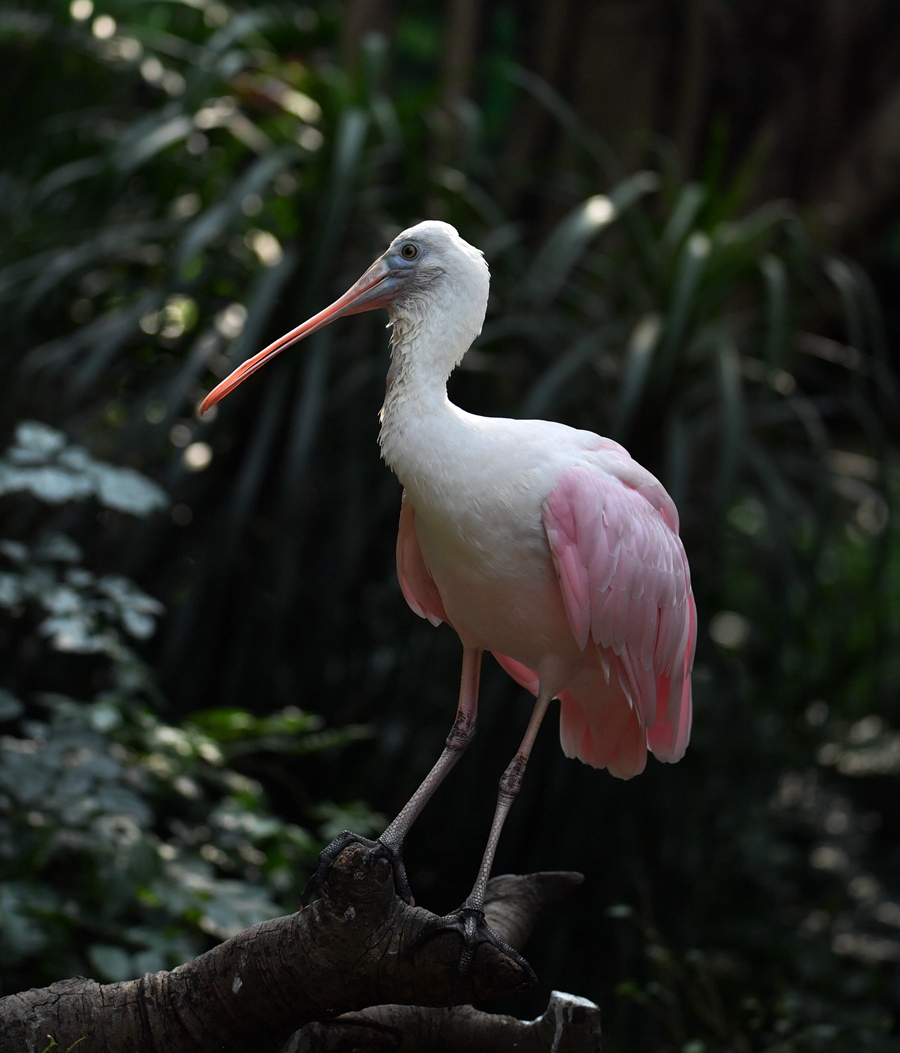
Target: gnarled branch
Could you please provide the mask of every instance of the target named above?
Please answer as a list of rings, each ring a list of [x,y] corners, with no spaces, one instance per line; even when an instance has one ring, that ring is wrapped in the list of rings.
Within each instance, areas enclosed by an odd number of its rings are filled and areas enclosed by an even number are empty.
[[[342,1048],[310,1045],[316,1034],[290,1037],[306,1025],[331,1021],[343,1014],[367,1012],[357,1025],[343,1020],[327,1040],[336,1042],[351,1026],[390,1036],[395,1049],[413,1048],[403,1037],[436,1034],[465,1036],[485,1024],[478,1019],[505,1020],[456,1008],[437,1016],[417,1007],[441,1007],[453,1002],[487,1001],[515,991],[527,980],[521,967],[490,944],[478,945],[468,974],[459,975],[460,943],[453,933],[441,934],[417,946],[416,939],[433,915],[396,898],[389,860],[361,844],[351,844],[336,859],[322,899],[297,914],[259,923],[182,967],[122,983],[105,985],[79,978],[0,999],[0,1049],[40,1053],[51,1035],[63,1051],[83,1038],[78,1053],[103,1053],[138,1048],[144,1053],[200,1053],[210,1049],[226,1053],[274,1053],[291,1039],[296,1049]],[[582,880],[580,874],[554,873],[493,879],[486,911],[489,925],[513,947],[522,946],[541,911]],[[548,1022],[545,1028],[517,1023],[539,1036],[557,1025]],[[462,1048],[446,1044],[432,1048]],[[353,1048],[367,1048],[358,1040]]]

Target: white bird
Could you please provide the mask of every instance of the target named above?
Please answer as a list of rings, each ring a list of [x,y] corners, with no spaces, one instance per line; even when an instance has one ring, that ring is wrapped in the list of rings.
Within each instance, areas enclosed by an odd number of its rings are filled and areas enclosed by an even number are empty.
[[[614,441],[553,422],[480,417],[459,409],[447,398],[446,381],[481,330],[488,300],[489,272],[483,256],[446,223],[427,220],[403,232],[342,298],[244,363],[210,393],[200,409],[202,413],[286,347],[344,315],[386,307],[393,327],[391,357],[379,439],[383,457],[404,485],[397,550],[398,576],[409,607],[436,625],[447,621],[463,643],[462,679],[457,716],[442,755],[415,794],[379,840],[393,857],[399,892],[412,902],[400,855],[403,839],[417,816],[475,734],[481,653],[489,649],[503,667],[537,699],[520,749],[503,775],[490,837],[472,893],[444,927],[456,927],[471,944],[487,938],[508,949],[483,923],[484,894],[503,822],[518,789],[539,726],[552,698],[560,698],[560,738],[564,753],[625,779],[644,770],[648,748],[662,761],[677,762],[685,752],[691,728],[691,673],[696,633],[696,614],[675,505],[659,481]],[[323,852],[323,869],[351,837],[348,833]]]

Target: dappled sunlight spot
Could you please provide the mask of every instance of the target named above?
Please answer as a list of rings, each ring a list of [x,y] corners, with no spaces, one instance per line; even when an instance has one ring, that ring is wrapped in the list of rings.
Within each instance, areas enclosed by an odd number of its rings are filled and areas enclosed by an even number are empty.
[[[191,443],[193,436],[192,430],[189,425],[183,422],[180,422],[172,426],[169,432],[169,439],[172,444],[178,448],[183,449]]]
[[[178,754],[185,757],[190,756],[192,752],[191,742],[187,733],[181,729],[166,725],[159,725],[152,732],[151,739],[161,745],[170,747]]]
[[[204,9],[204,23],[211,28],[216,28],[220,27],[226,23],[230,17],[228,8],[224,4],[214,1],[207,4]]]
[[[881,895],[881,888],[879,882],[869,874],[859,874],[848,883],[848,891],[853,898],[861,903],[875,903]]]
[[[884,729],[884,723],[881,717],[874,715],[870,715],[852,724],[848,733],[848,740],[854,744],[864,744],[878,737]]]
[[[147,335],[154,335],[159,331],[160,325],[160,312],[159,311],[149,312],[141,317],[139,324],[140,329]]]
[[[149,402],[144,411],[144,416],[148,423],[152,425],[157,425],[163,422],[167,414],[167,407],[165,402],[157,399]]]
[[[189,799],[197,799],[200,795],[200,790],[198,785],[195,780],[187,776],[182,775],[177,777],[173,782],[173,788],[182,796]]]
[[[183,219],[191,217],[199,211],[202,205],[202,201],[199,195],[193,191],[189,191],[175,198],[172,202],[169,208],[169,214],[172,218],[179,219]]]
[[[213,452],[211,446],[205,442],[193,442],[185,450],[183,456],[183,461],[186,467],[191,471],[202,471],[208,467],[213,457]]]
[[[139,60],[143,53],[143,47],[139,40],[132,37],[123,37],[113,43],[113,50],[117,57],[128,62],[135,62]]]
[[[283,250],[281,244],[275,235],[268,231],[253,228],[245,237],[245,243],[254,252],[261,263],[268,268],[276,266],[283,260]]]
[[[808,724],[812,727],[821,727],[827,720],[829,713],[829,707],[823,700],[817,700],[810,703],[805,712],[805,717]]]
[[[775,391],[783,396],[788,397],[795,393],[797,386],[796,380],[792,374],[784,370],[772,370],[768,377],[768,382]]]
[[[812,850],[809,857],[810,865],[816,869],[826,871],[840,871],[847,868],[849,861],[846,851],[831,845],[821,845]]]
[[[846,810],[839,808],[833,808],[825,817],[823,824],[823,828],[828,834],[837,836],[846,833],[849,827],[849,816]]]
[[[171,96],[176,96],[182,94],[186,87],[186,82],[183,76],[175,70],[166,70],[163,74],[160,82],[164,91]]]
[[[70,14],[73,19],[77,21],[85,21],[93,14],[94,6],[92,0],[72,0],[69,9]]]
[[[211,843],[208,843],[201,846],[199,852],[200,856],[207,861],[225,869],[230,869],[231,862],[228,856],[217,846]]]
[[[885,900],[878,904],[874,911],[874,917],[883,924],[891,926],[900,929],[900,904],[892,901]]]
[[[209,147],[209,141],[206,135],[201,132],[194,132],[187,140],[185,145],[188,153],[194,156],[198,156],[204,153]]]
[[[739,530],[751,537],[760,537],[766,529],[768,519],[766,508],[760,500],[752,496],[746,498],[731,508],[728,513],[728,521]]]
[[[246,307],[242,304],[235,302],[216,314],[214,321],[215,327],[220,334],[227,339],[233,339],[239,336],[244,328],[248,314]]]
[[[881,534],[886,528],[890,520],[890,510],[887,502],[881,494],[873,491],[858,506],[855,516],[856,523],[865,534],[875,537]]]
[[[167,298],[158,321],[161,323],[160,334],[164,339],[176,339],[195,326],[198,315],[197,304],[191,297],[180,295],[174,295]]]
[[[159,59],[154,56],[150,56],[141,63],[140,72],[144,80],[151,84],[158,84],[161,80],[164,73],[164,68]]]
[[[688,240],[687,245],[687,250],[690,256],[694,257],[698,261],[706,259],[710,254],[712,246],[710,238],[704,233],[699,231],[692,234]]]
[[[296,176],[290,172],[281,172],[275,178],[273,182],[273,189],[278,196],[285,197],[289,196],[296,192],[299,186],[299,182]]]
[[[209,130],[213,128],[225,126],[230,118],[235,114],[237,106],[233,97],[226,96],[208,101],[194,116],[194,123],[197,128],[203,130]]]
[[[608,223],[614,219],[616,214],[616,210],[611,200],[606,195],[596,195],[587,200],[585,207],[585,216],[590,222],[599,226]]]
[[[95,37],[100,40],[107,40],[113,37],[117,28],[116,20],[110,16],[105,14],[97,17],[92,24],[92,32]]]
[[[256,91],[270,99],[287,112],[292,114],[307,123],[312,123],[321,119],[322,113],[320,105],[308,95],[290,87],[278,78],[270,76],[254,80],[253,86]]]
[[[803,936],[813,936],[823,932],[830,927],[832,920],[831,915],[826,911],[822,909],[816,909],[806,916],[801,923],[798,931]]]
[[[749,635],[750,629],[749,623],[745,617],[733,611],[720,611],[710,620],[709,634],[713,641],[722,647],[729,649],[737,649],[745,643]]]
[[[318,151],[324,144],[324,135],[316,128],[310,126],[306,126],[301,128],[296,137],[299,145],[305,150],[312,152]]]
[[[859,778],[875,775],[891,775],[900,772],[900,732],[888,729],[880,716],[872,714],[850,725],[843,742],[828,742],[819,747],[816,756],[818,763],[824,766],[836,768],[840,774]]]
[[[869,964],[875,964],[893,961],[900,961],[900,942],[893,940],[861,933],[848,932],[836,934],[832,942],[832,950],[838,955],[853,957]]]
[[[874,458],[851,451],[831,450],[826,459],[829,468],[835,474],[857,478],[872,482],[877,481],[879,477],[879,468],[878,463]]]

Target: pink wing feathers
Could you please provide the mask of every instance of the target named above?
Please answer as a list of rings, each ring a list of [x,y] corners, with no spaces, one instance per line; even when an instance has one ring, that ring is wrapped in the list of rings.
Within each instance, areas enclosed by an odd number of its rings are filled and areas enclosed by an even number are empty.
[[[581,649],[597,646],[600,669],[587,665],[561,695],[561,740],[565,753],[626,778],[643,770],[648,746],[660,760],[676,762],[684,755],[691,727],[691,671],[696,634],[696,616],[687,561],[677,530],[677,517],[670,499],[659,484],[632,485],[604,472],[579,466],[569,468],[543,504],[543,522],[557,572],[570,627]]]
[[[662,761],[677,762],[685,752],[691,729],[691,673],[696,635],[696,615],[686,556],[677,533],[678,520],[674,505],[658,482],[643,477],[624,480],[598,470],[576,466],[568,469],[542,506],[543,522],[571,630],[587,659],[583,668],[561,693],[560,737],[564,753],[627,779],[644,769],[648,747]],[[416,538],[414,509],[403,494],[397,548],[397,566],[402,592],[412,610],[436,625],[449,620]],[[536,695],[539,687],[539,675],[516,660],[495,652],[496,659],[516,681]]]
[[[597,662],[589,661],[561,694],[560,738],[564,752],[626,779],[644,770],[648,747],[660,760],[674,762],[683,756],[691,733],[691,673],[696,635],[696,615],[686,557],[678,533],[678,515],[670,498],[656,481],[642,477],[627,481],[594,469],[571,467],[543,504],[543,522],[558,576],[569,624],[580,649],[596,648]],[[506,656],[494,656],[519,683],[537,694],[538,674]]]
[[[414,529],[415,513],[404,492],[402,498],[396,553],[397,572],[402,592],[410,608],[421,617],[427,619],[436,627],[443,621],[449,623],[439,592],[424,561]]]

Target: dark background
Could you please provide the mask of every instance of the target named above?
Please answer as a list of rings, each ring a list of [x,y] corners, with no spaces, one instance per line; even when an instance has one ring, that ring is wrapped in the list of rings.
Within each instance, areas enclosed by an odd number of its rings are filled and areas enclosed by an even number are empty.
[[[461,649],[452,631],[423,624],[405,608],[392,563],[401,488],[377,457],[377,418],[388,360],[381,315],[346,320],[282,356],[200,422],[194,406],[237,362],[337,297],[400,230],[425,216],[448,219],[489,258],[494,288],[482,339],[450,383],[451,398],[475,413],[553,418],[618,438],[669,487],[679,506],[700,614],[694,738],[686,760],[623,783],[563,759],[549,718],[500,846],[496,870],[580,869],[586,885],[542,925],[528,951],[542,985],[510,1008],[534,1015],[553,986],[604,1005],[611,1050],[897,1049],[900,1006],[898,840],[898,533],[895,525],[900,234],[900,10],[887,0],[613,0],[501,3],[352,0],[310,6],[120,3],[78,17],[54,3],[2,8],[0,425],[7,436],[23,417],[46,421],[103,458],[144,471],[170,492],[172,509],[143,519],[74,502],[52,510],[51,525],[76,537],[92,570],[129,575],[168,609],[143,651],[162,693],[153,704],[173,724],[211,707],[240,707],[260,716],[291,706],[323,715],[329,726],[371,725],[371,738],[301,757],[251,750],[233,764],[263,782],[275,814],[309,826],[315,801],[358,799],[392,816],[438,754],[454,713]],[[526,726],[529,699],[486,658],[479,738],[410,835],[406,857],[418,902],[442,912],[464,899],[478,865],[500,775]],[[95,661],[49,656],[34,625],[9,616],[3,627],[3,685],[26,702],[47,689],[85,700],[108,685]],[[30,541],[49,521],[26,502],[3,497],[4,536]],[[614,224],[581,234],[585,200],[603,193],[620,206]],[[654,334],[646,372],[637,367],[639,327]],[[315,100],[321,114],[298,113],[286,88]],[[201,442],[212,458],[197,472],[183,458]],[[243,327],[227,325],[230,304],[244,307]]]

